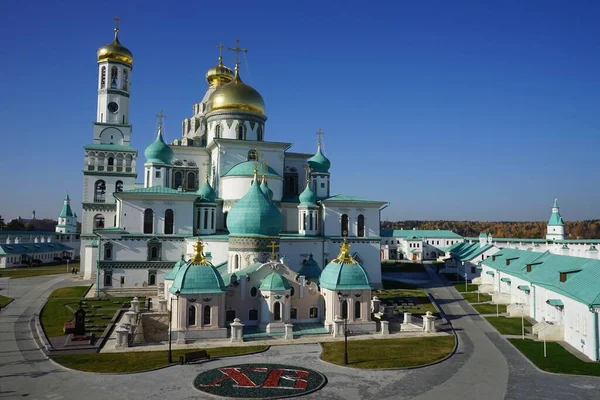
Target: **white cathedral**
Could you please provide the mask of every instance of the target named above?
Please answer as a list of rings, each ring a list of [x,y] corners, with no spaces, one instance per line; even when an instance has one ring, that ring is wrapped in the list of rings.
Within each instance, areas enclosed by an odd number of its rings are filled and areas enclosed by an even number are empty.
[[[154,295],[163,289],[165,297],[177,296],[177,311],[173,321],[176,331],[183,332],[186,338],[225,336],[226,324],[238,317],[243,323],[274,331],[282,329],[283,323],[317,323],[329,330],[335,316],[344,316],[367,331],[376,329],[370,318],[371,289],[381,287],[380,256],[380,209],[388,202],[330,193],[330,160],[324,155],[320,135],[315,154],[290,152],[291,143],[266,141],[266,110],[264,100],[257,90],[242,81],[237,61],[234,71],[224,65],[219,55],[218,64],[206,73],[208,87],[201,101],[193,105],[193,115],[183,121],[182,136],[169,144],[165,143],[161,111],[156,134],[146,133],[149,143],[144,152],[143,183],[136,183],[137,150],[130,145],[132,130],[129,111],[133,56],[120,42],[116,28],[114,40],[98,50],[98,92],[97,113],[92,144],[85,147],[81,245],[82,270],[85,278],[95,278],[97,293]],[[245,51],[237,45],[233,52]]]

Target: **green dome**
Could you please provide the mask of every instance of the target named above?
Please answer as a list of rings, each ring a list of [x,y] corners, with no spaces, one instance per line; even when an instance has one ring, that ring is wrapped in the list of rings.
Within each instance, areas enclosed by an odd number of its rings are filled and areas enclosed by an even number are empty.
[[[328,264],[324,269],[321,274],[319,282],[320,286],[326,289],[335,291],[342,290],[360,290],[371,289],[368,275],[364,268],[357,262],[352,257],[349,252],[350,246],[345,239],[340,248],[340,253],[337,258]]]
[[[185,257],[184,259],[184,255],[182,252],[180,260],[175,263],[173,268],[164,278],[164,280],[174,280],[178,272],[182,266],[186,264]]]
[[[261,190],[257,179],[254,180],[248,192],[231,209],[227,217],[227,227],[231,235],[236,236],[252,235],[277,236],[281,230],[282,224],[282,216],[276,205],[268,200]]]
[[[299,195],[299,200],[301,205],[316,206],[316,205],[318,198],[317,196],[310,187],[309,183],[307,183],[306,187],[303,192]]]
[[[197,194],[199,195],[199,201],[197,199],[197,202],[203,202],[213,203],[216,201],[217,195],[213,188],[209,185],[208,181],[198,190]]]
[[[321,274],[321,270],[318,264],[314,259],[312,253],[311,253],[306,261],[302,266],[298,273],[299,275],[303,276],[307,279],[319,278]]]
[[[312,170],[312,171],[322,173],[328,173],[331,163],[324,155],[321,149],[321,145],[319,144],[316,154],[309,158],[307,161]]]
[[[256,161],[246,161],[237,164],[231,168],[228,172],[223,175],[223,177],[234,176],[242,176],[253,177],[256,166]],[[268,177],[281,177],[274,169],[269,166],[266,166],[266,170],[264,171],[264,175]]]
[[[173,284],[169,290],[170,294],[176,294],[177,290],[181,294],[189,294],[220,293],[226,291],[225,285],[221,276],[214,266],[207,262],[204,264],[195,264],[193,260],[180,267],[175,277]]]
[[[273,192],[268,186],[266,179],[263,179],[262,184],[261,182],[260,188],[262,192],[269,201],[272,201],[273,197]]]
[[[283,291],[288,290],[291,288],[289,283],[287,279],[276,273],[270,273],[263,279],[261,284],[259,288],[262,291]]]
[[[166,144],[162,136],[162,131],[163,130],[159,129],[157,136],[154,142],[147,147],[144,152],[147,164],[148,163],[170,164],[174,156],[173,150]]]

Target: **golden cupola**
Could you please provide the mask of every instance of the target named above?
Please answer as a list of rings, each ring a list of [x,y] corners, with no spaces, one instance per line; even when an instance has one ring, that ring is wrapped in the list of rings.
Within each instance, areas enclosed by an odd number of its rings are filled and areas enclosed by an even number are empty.
[[[212,89],[222,85],[226,84],[232,81],[234,76],[233,72],[230,68],[223,65],[222,60],[222,56],[219,56],[219,60],[218,65],[214,67],[209,69],[206,74],[206,80]]]
[[[265,115],[265,106],[263,98],[258,91],[243,82],[239,75],[239,64],[236,63],[235,74],[232,81],[216,88],[210,97],[208,103],[208,112],[227,110],[252,112],[261,115]]]
[[[133,63],[133,54],[119,42],[118,35],[119,29],[115,27],[114,32],[114,40],[110,43],[106,45],[99,48],[97,54],[98,63],[109,61],[113,62],[117,62],[125,64],[131,68]]]

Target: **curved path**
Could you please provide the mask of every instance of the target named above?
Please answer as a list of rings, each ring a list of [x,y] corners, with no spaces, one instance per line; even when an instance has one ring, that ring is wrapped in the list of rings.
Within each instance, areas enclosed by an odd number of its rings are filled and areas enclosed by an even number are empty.
[[[31,319],[53,289],[64,286],[81,285],[82,281],[74,281],[70,275],[14,279],[11,284],[11,294],[16,300],[0,313],[0,399],[71,399],[84,397],[88,400],[103,399],[197,399],[203,396],[192,387],[192,381],[200,371],[226,365],[245,363],[280,363],[307,367],[325,373],[329,382],[321,391],[305,396],[316,399],[472,399],[516,399],[529,398],[562,399],[569,398],[590,399],[597,398],[600,391],[600,378],[560,376],[541,372],[531,364],[468,305],[453,288],[444,286],[436,275],[429,290],[436,298],[457,331],[459,342],[457,353],[447,361],[427,368],[401,371],[366,371],[340,367],[325,363],[319,359],[320,348],[317,344],[272,346],[269,351],[259,354],[220,360],[193,366],[176,366],[146,373],[123,375],[95,374],[72,371],[61,367],[48,360],[36,345],[31,329]]]

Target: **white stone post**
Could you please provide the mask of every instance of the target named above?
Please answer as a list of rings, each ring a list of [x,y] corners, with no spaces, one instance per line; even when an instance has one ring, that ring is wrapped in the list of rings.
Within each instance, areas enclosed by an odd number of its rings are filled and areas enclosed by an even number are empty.
[[[140,310],[140,302],[137,297],[134,297],[132,301],[131,302],[131,307],[135,313],[138,313]]]
[[[292,340],[293,338],[293,324],[285,324],[285,334],[284,339],[287,340]]]
[[[381,323],[381,331],[382,335],[389,335],[389,321],[382,320]]]
[[[336,316],[333,322],[333,337],[339,337],[343,335],[343,325],[344,321],[338,316]]]
[[[435,323],[436,316],[435,318],[429,310],[423,318],[424,331],[427,332],[436,332]]]
[[[115,347],[117,348],[124,347],[129,347],[129,343],[128,339],[129,333],[128,329],[126,328],[122,325],[120,325],[116,330],[116,343]]]
[[[159,313],[160,311],[162,313],[167,312],[167,300],[163,298],[162,297],[159,301]]]
[[[231,342],[238,342],[243,341],[243,333],[242,335],[244,325],[240,320],[239,318],[235,318],[233,322],[230,324],[231,328]]]
[[[404,315],[403,324],[408,324],[412,323],[412,313],[408,312],[404,312]]]
[[[126,312],[125,311],[124,317],[125,323],[131,325],[132,327],[135,325],[136,321],[137,313],[131,310],[130,310]]]
[[[380,310],[380,306],[381,302],[379,298],[376,296],[374,296],[371,301],[371,307],[372,313],[378,313]]]

